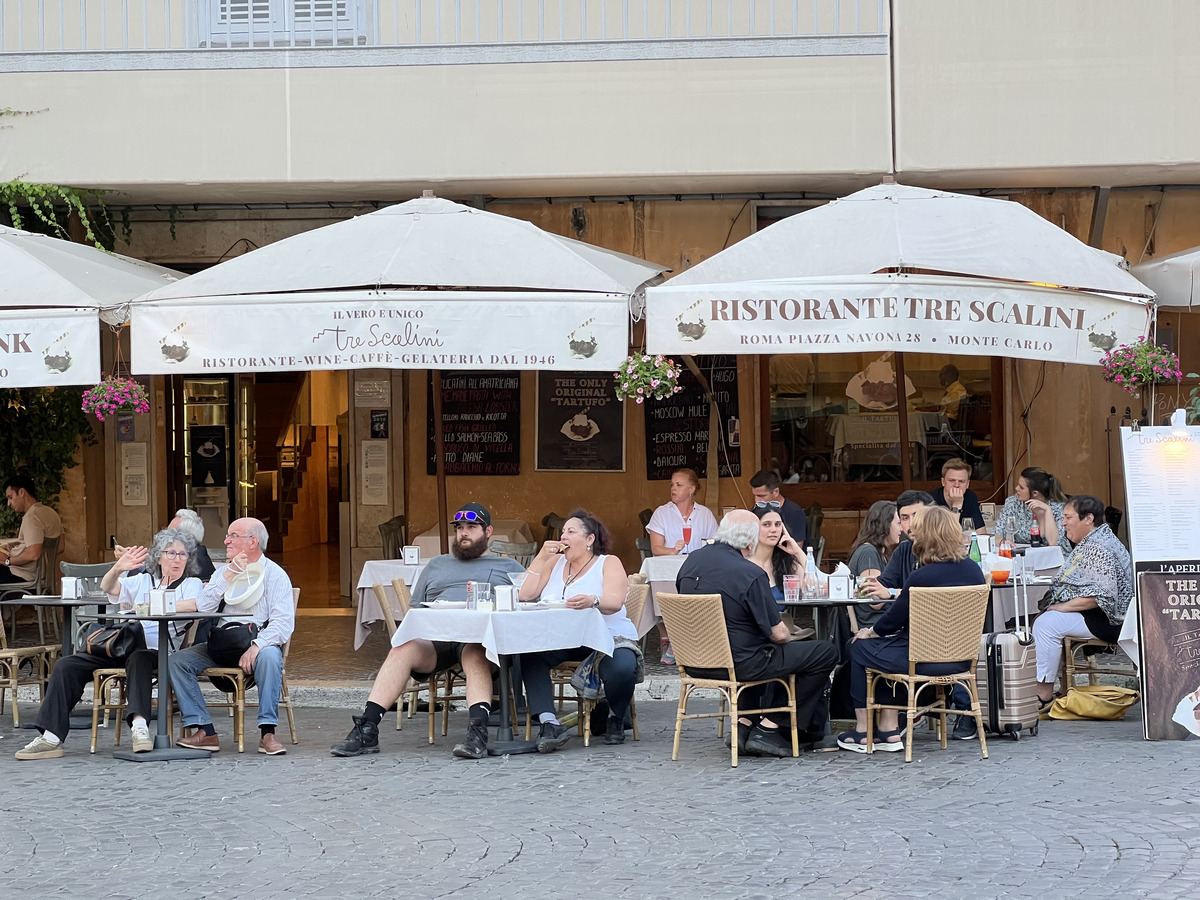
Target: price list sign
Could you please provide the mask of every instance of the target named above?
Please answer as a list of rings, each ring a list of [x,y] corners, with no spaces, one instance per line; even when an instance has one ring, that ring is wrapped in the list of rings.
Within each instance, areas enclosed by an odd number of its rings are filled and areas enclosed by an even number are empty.
[[[515,372],[473,372],[447,372],[442,374],[442,411],[446,475],[518,475],[520,468],[520,374]],[[430,377],[427,395],[428,425],[427,474],[436,475],[432,381]]]
[[[710,404],[695,375],[685,365],[679,381],[682,390],[663,400],[648,399],[645,403],[647,480],[669,480],[673,471],[681,467],[693,468],[701,478],[708,477],[707,465],[710,425]],[[739,403],[737,357],[732,355],[696,356],[697,366],[707,379],[712,390],[720,417],[718,457],[720,477],[741,477]]]

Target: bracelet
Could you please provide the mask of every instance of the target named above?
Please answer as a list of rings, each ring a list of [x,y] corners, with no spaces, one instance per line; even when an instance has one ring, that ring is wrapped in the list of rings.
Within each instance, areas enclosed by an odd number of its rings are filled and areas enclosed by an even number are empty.
[[[540,570],[534,571],[536,570],[531,570],[527,569],[526,572],[527,575],[531,574],[536,576],[540,576],[541,573]]]

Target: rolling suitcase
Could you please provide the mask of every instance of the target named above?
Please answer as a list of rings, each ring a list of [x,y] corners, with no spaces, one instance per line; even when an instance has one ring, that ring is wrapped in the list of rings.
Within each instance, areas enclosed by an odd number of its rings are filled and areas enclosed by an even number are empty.
[[[1037,679],[1035,649],[1030,623],[1026,582],[1024,578],[1014,584],[1014,590],[1019,596],[1015,632],[994,632],[982,635],[976,673],[984,724],[989,732],[1019,740],[1023,731],[1034,737],[1038,732],[1039,715],[1036,689]],[[1020,609],[1024,608],[1024,628]]]

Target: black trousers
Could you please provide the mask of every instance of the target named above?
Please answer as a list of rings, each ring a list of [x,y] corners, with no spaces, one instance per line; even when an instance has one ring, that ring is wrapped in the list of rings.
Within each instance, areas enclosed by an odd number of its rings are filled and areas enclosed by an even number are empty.
[[[548,651],[520,656],[525,691],[530,712],[535,716],[553,711],[553,687],[550,675],[551,669],[565,661],[582,661],[593,652],[591,648],[582,647],[573,649]],[[637,656],[632,649],[617,647],[612,657],[601,657],[598,670],[612,716],[624,719],[634,694],[637,669]]]
[[[856,710],[866,708],[867,692],[866,667],[890,673],[907,673],[909,666],[909,643],[907,631],[895,635],[855,641],[851,646],[851,660],[850,689],[851,701]],[[917,674],[930,675],[955,674],[968,671],[973,662],[963,663],[921,663],[916,667]],[[877,701],[891,703],[904,692],[895,690],[883,683],[877,683]]]
[[[39,730],[48,731],[61,739],[66,737],[70,728],[70,712],[80,700],[87,685],[91,683],[95,671],[102,668],[119,668],[114,660],[85,653],[77,653],[60,659],[55,666],[36,723]],[[141,649],[128,656],[124,666],[128,677],[126,719],[130,724],[137,715],[149,720],[151,712],[152,681],[157,669],[157,650]]]

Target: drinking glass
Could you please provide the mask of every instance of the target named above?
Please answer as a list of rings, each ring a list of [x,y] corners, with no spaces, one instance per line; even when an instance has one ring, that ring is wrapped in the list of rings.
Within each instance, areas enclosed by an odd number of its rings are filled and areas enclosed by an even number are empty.
[[[519,593],[528,576],[528,572],[522,572],[520,573],[509,573],[508,577],[512,585],[516,588],[518,593]]]
[[[997,555],[990,556],[990,568],[993,584],[1002,585],[1007,583],[1012,570],[1012,562],[1009,558]]]
[[[687,554],[689,545],[692,538],[693,530],[691,524],[685,524],[682,530],[683,540],[685,545],[682,551],[683,554]]]
[[[798,575],[784,575],[784,594],[785,602],[796,602],[800,600],[801,586],[801,577]]]

